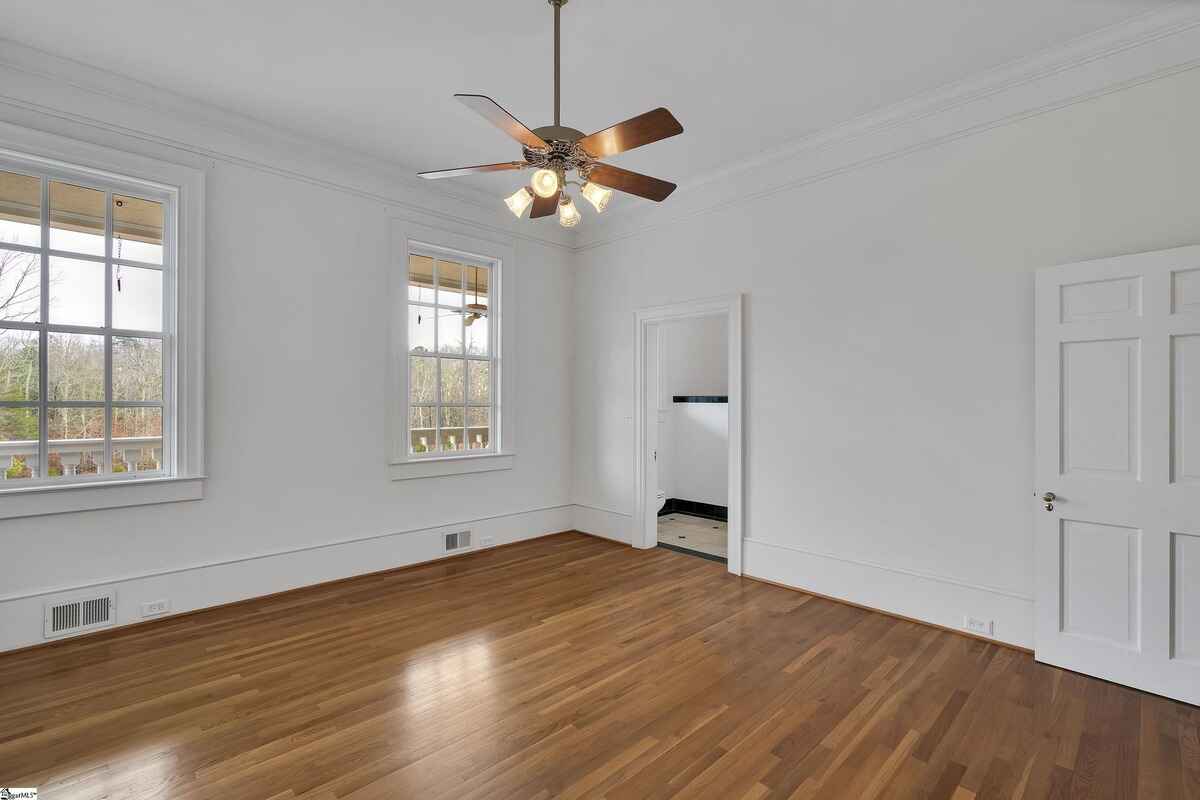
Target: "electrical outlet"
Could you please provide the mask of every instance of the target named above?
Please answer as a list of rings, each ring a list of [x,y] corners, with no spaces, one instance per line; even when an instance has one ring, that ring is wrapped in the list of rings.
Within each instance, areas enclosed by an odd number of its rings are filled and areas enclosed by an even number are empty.
[[[493,546],[495,542],[494,537],[490,536],[485,536],[480,539],[480,543],[481,547],[488,547]]]
[[[168,612],[170,607],[168,599],[161,599],[155,601],[145,602],[141,604],[141,613],[143,618],[160,615]]]
[[[965,616],[963,626],[968,631],[977,634],[990,637],[994,635],[994,621],[981,619],[970,616]]]

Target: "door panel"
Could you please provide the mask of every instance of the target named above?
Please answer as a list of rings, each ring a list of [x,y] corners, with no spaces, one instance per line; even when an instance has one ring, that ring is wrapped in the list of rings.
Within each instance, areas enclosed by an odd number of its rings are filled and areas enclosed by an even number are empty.
[[[1200,312],[1200,268],[1195,269],[1179,270],[1172,271],[1172,313],[1195,313]]]
[[[1109,319],[1141,316],[1141,279],[1136,277],[1130,277],[1065,285],[1060,288],[1061,304],[1061,323],[1073,323],[1096,319]]]
[[[1102,640],[1127,649],[1137,649],[1140,645],[1139,582],[1140,574],[1140,530],[1130,528],[1065,519],[1061,523],[1061,626],[1064,634]]]
[[[1173,627],[1173,656],[1178,659],[1200,664],[1200,535],[1173,533],[1172,583],[1174,588]]]
[[[1200,414],[1196,413],[1200,406],[1200,335],[1172,336],[1172,399],[1171,414],[1172,436],[1172,482],[1177,483],[1200,483]]]
[[[1200,703],[1200,246],[1048,268],[1038,272],[1036,304],[1036,578],[1036,655],[1039,660],[1193,703]],[[1041,496],[1048,491],[1055,495],[1048,505]]]
[[[1135,339],[1064,342],[1061,353],[1062,441],[1062,474],[1125,480],[1138,480],[1141,443],[1139,404],[1140,340]]]

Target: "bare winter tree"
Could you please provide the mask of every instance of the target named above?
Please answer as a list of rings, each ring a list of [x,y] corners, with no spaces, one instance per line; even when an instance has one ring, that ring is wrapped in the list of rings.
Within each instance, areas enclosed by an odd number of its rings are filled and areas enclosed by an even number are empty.
[[[40,309],[40,264],[38,256],[19,251],[0,249],[0,320],[25,322],[36,318]],[[0,395],[14,399],[30,397],[37,389],[36,359],[30,357],[28,343],[30,334],[24,331],[0,330]]]
[[[0,319],[20,321],[27,321],[36,317],[40,306],[40,262],[38,256],[20,251],[0,249]]]

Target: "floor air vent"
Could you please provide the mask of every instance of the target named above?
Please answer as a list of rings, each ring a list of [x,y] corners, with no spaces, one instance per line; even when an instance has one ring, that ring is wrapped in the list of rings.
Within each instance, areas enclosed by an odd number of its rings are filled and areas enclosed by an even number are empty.
[[[44,637],[49,638],[66,636],[112,625],[115,611],[115,591],[106,594],[64,601],[47,603],[45,607],[44,626]]]
[[[471,531],[462,531],[455,533],[450,533],[445,535],[445,549],[447,552],[466,549],[471,546]]]

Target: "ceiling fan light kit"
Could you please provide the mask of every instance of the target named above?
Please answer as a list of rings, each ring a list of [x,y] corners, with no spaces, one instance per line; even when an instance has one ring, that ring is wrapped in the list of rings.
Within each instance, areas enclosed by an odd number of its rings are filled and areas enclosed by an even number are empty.
[[[580,213],[569,196],[564,195],[559,202],[559,221],[562,226],[568,228],[576,226],[581,219]]]
[[[676,184],[602,163],[598,160],[682,133],[683,127],[667,109],[659,108],[589,135],[560,124],[560,11],[568,0],[548,0],[554,11],[554,124],[531,130],[487,96],[459,93],[456,98],[521,144],[524,160],[417,173],[424,179],[437,179],[499,171],[535,169],[529,183],[504,200],[512,213],[520,219],[529,208],[532,219],[553,215],[557,209],[560,225],[574,228],[582,218],[566,188],[571,185],[580,187],[580,193],[600,214],[606,209],[615,189],[660,203],[675,190]],[[575,173],[578,179],[568,179],[568,173]]]
[[[521,187],[512,195],[505,199],[505,203],[513,214],[518,218],[523,216],[524,212],[534,201],[534,196],[527,187]]]
[[[589,181],[582,186],[580,192],[582,196],[590,202],[598,213],[603,213],[612,197],[614,191]]]
[[[543,198],[548,198],[556,195],[560,189],[560,183],[558,175],[554,170],[547,168],[541,168],[534,173],[531,180],[531,184],[536,195]]]

